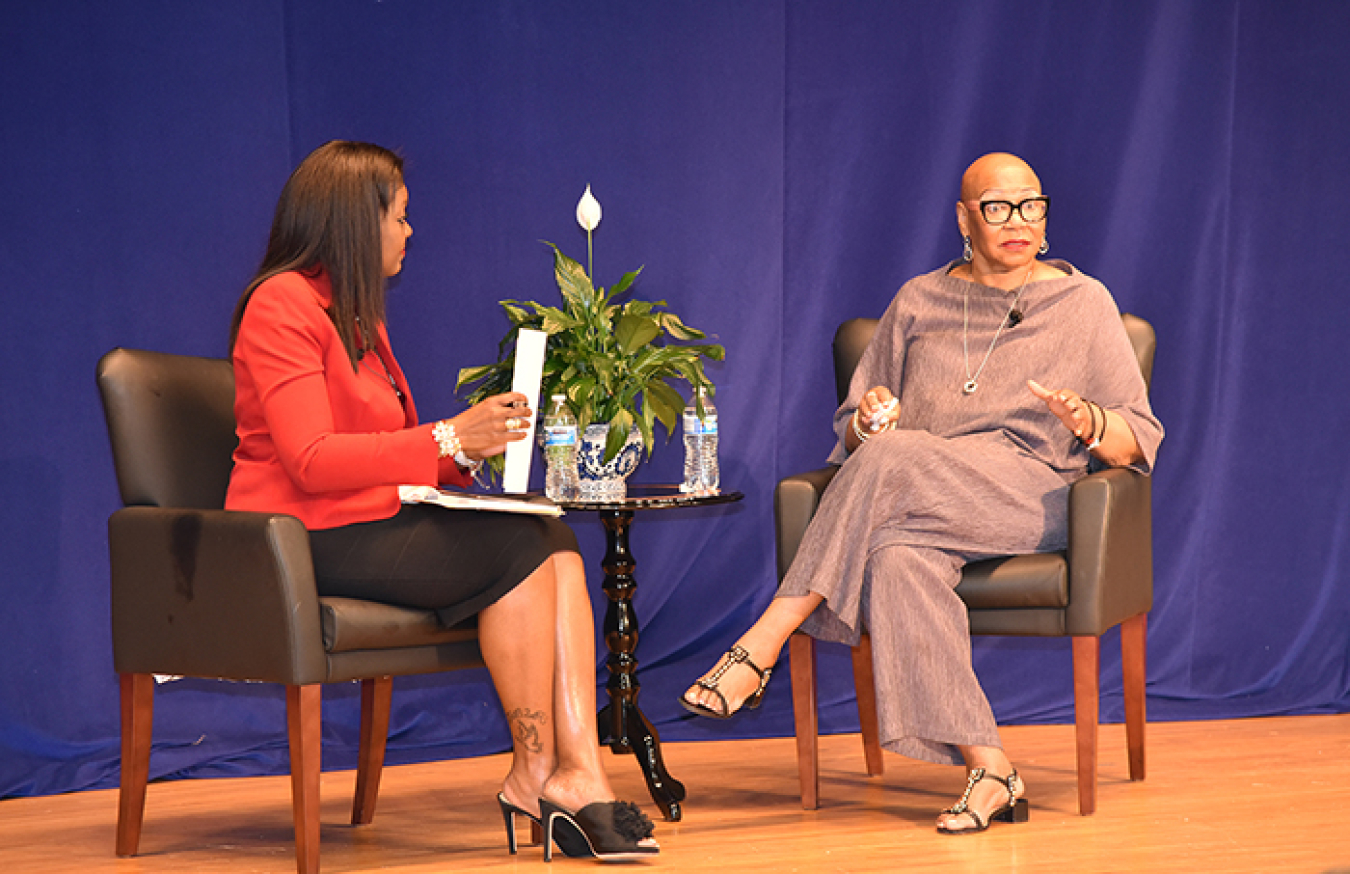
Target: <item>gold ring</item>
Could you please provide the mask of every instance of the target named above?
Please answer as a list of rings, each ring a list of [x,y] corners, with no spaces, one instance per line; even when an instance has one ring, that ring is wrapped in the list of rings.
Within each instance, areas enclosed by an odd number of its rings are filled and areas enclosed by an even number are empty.
[[[514,431],[518,429],[520,425],[520,420],[515,417],[510,417],[506,419],[504,423],[508,431]]]

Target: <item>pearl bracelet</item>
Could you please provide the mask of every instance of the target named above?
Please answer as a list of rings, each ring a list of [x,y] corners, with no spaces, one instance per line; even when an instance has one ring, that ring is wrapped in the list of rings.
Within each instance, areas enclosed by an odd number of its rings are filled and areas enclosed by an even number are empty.
[[[863,432],[859,425],[858,412],[855,408],[855,412],[851,418],[851,426],[854,434],[858,440],[860,445],[868,440],[871,435]]]
[[[432,436],[438,446],[438,458],[445,458],[454,457],[458,463],[462,450],[460,441],[456,434],[455,426],[447,420],[440,420],[432,427]]]

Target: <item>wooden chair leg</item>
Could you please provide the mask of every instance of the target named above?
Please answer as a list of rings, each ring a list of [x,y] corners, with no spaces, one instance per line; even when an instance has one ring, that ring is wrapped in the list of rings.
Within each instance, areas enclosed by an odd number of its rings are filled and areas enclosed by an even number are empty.
[[[819,770],[817,692],[815,640],[809,636],[801,633],[793,633],[789,642],[789,657],[802,805],[804,809],[813,810],[819,807]]]
[[[1146,679],[1146,640],[1147,614],[1140,614],[1121,623],[1121,635],[1124,703],[1130,779],[1140,781],[1145,780]]]
[[[1078,784],[1080,814],[1086,816],[1095,812],[1097,788],[1097,746],[1099,715],[1099,682],[1100,638],[1096,636],[1074,636],[1072,640]]]
[[[154,680],[151,674],[124,674],[120,675],[121,747],[119,803],[116,837],[116,855],[131,856],[137,852],[142,825],[149,769],[149,758],[152,739]]]
[[[856,699],[859,712],[860,728],[868,776],[878,776],[884,773],[884,764],[879,738],[879,725],[870,636],[863,634],[858,646],[852,648],[852,658]]]
[[[361,724],[356,785],[352,816],[352,825],[370,824],[373,820],[388,738],[392,695],[392,677],[364,679],[361,684]]]
[[[302,686],[287,685],[287,707],[297,868],[299,874],[319,874],[319,803],[321,744],[321,686],[316,683]]]

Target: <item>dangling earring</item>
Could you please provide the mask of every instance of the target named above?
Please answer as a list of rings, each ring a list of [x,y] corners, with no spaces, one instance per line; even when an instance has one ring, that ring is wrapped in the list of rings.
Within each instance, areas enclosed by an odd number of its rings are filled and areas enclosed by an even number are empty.
[[[967,236],[963,238],[963,260],[969,262],[972,260],[973,254],[970,238]]]
[[[1049,250],[1048,236],[1043,238],[1038,251],[1040,255],[1045,255]]]

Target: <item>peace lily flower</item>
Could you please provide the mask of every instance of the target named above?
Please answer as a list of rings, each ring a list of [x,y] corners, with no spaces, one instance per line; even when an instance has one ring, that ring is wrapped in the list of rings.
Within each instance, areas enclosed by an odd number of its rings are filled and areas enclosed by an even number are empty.
[[[601,220],[602,214],[601,206],[597,199],[592,195],[589,183],[577,206],[576,213],[578,224],[587,232],[588,248],[588,275],[594,276],[593,266],[592,233]]]
[[[597,227],[602,217],[601,205],[592,194],[590,186],[588,184],[577,207],[576,214],[579,225],[589,233]]]

